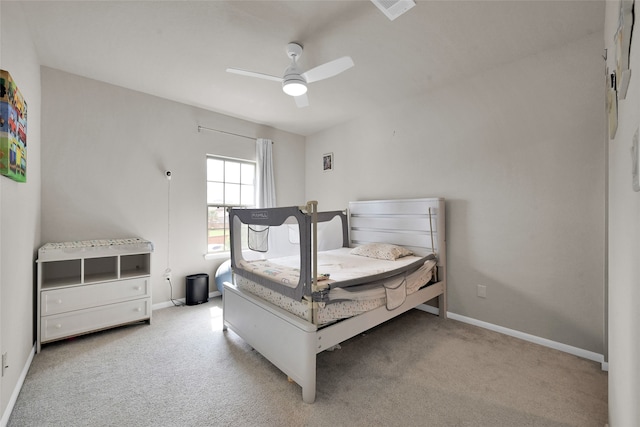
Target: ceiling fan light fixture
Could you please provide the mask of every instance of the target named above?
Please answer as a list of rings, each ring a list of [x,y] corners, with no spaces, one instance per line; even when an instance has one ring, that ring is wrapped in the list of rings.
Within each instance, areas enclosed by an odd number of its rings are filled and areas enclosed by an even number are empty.
[[[285,70],[283,78],[267,74],[233,68],[227,68],[227,72],[252,77],[280,82],[284,93],[294,98],[296,105],[300,108],[307,107],[309,103],[306,93],[308,84],[333,77],[341,73],[354,66],[353,60],[349,56],[344,56],[304,71],[298,66],[297,61],[302,53],[302,46],[298,43],[293,42],[288,44],[286,49],[287,55],[291,60],[290,64]]]
[[[291,96],[299,96],[305,94],[307,91],[307,85],[303,78],[299,76],[288,76],[283,82],[283,91],[287,94]]]

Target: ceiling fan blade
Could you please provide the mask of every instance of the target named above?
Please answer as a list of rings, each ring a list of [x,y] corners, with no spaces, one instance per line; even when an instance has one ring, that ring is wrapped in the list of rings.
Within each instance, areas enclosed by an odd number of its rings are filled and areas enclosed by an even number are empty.
[[[301,75],[306,79],[307,83],[311,83],[317,81],[329,78],[341,73],[354,66],[353,60],[349,56],[345,56],[310,69]]]
[[[305,94],[297,96],[294,97],[297,107],[301,108],[309,106],[309,102],[307,94],[305,92]]]
[[[282,78],[266,74],[249,71],[240,69],[231,68],[227,68],[227,72],[236,74],[250,77],[254,77],[278,82],[282,83]]]

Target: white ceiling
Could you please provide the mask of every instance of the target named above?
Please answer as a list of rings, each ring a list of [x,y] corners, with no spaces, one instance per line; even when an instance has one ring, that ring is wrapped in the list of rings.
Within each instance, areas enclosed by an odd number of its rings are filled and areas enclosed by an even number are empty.
[[[368,0],[336,1],[48,1],[22,1],[29,27],[42,64],[50,67],[303,135],[308,135],[358,116],[373,107],[394,103],[452,81],[497,67],[604,30],[604,0],[417,1],[417,5],[392,22]],[[304,70],[345,55],[353,57],[355,67],[333,78],[311,84],[308,92],[310,107],[298,109],[293,99],[283,93],[279,83],[230,74],[225,71],[228,66],[280,76],[290,63],[284,48],[289,41],[299,42],[305,47],[300,63]]]

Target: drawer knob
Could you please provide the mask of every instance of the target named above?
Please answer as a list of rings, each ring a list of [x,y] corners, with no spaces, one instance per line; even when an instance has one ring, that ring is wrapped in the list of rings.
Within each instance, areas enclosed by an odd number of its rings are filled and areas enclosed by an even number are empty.
[[[143,310],[139,307],[137,307],[136,310],[137,312],[141,312]]]
[[[56,302],[59,304],[62,304],[62,300],[60,299],[59,298]]]
[[[61,329],[62,327],[62,325],[60,324],[56,324],[55,327],[57,329]]]
[[[136,286],[135,289],[136,290],[138,291],[142,289],[141,286]]]

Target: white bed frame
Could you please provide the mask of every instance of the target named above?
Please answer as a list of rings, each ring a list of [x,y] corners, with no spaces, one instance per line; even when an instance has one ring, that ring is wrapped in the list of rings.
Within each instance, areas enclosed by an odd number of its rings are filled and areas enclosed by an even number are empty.
[[[228,282],[224,282],[223,307],[223,330],[230,328],[256,350],[302,387],[303,402],[314,403],[316,395],[316,355],[321,352],[437,297],[440,317],[446,317],[446,250],[445,227],[445,201],[441,198],[386,200],[358,202],[350,202],[349,207],[350,238],[353,246],[369,242],[384,242],[397,244],[412,249],[417,255],[434,251],[438,256],[438,282],[409,295],[402,305],[391,311],[384,306],[324,327],[318,327],[274,305],[240,289]]]

